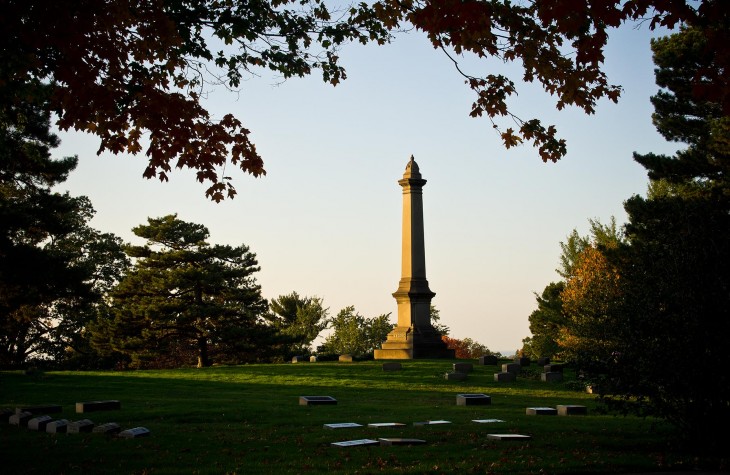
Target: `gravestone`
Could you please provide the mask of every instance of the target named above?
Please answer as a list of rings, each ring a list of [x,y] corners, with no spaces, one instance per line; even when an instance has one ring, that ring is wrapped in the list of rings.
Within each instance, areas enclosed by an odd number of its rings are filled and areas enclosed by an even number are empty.
[[[415,426],[436,425],[452,424],[451,423],[451,421],[441,420],[431,420],[429,421],[414,422],[413,425]]]
[[[380,444],[383,446],[409,445],[420,445],[427,444],[425,440],[409,438],[379,438]]]
[[[453,370],[454,372],[465,373],[470,373],[473,369],[473,364],[471,363],[454,363],[453,366]]]
[[[532,407],[530,408],[526,408],[526,415],[557,415],[557,411],[555,408],[547,407]]]
[[[32,414],[28,412],[17,412],[9,417],[9,425],[15,425],[21,427],[27,427],[28,421],[32,418]]]
[[[66,433],[68,428],[68,420],[64,419],[51,421],[46,424],[46,433]]]
[[[382,364],[382,370],[385,371],[398,371],[402,369],[402,364],[398,362],[388,362]]]
[[[108,423],[102,424],[93,428],[92,433],[99,433],[109,435],[117,434],[122,430],[119,424],[112,422]]]
[[[353,423],[330,423],[328,424],[324,424],[323,427],[325,428],[332,429],[347,428],[351,428],[362,427],[362,425],[361,424]]]
[[[317,356],[313,355],[311,356],[310,356],[309,360],[312,364],[313,363],[317,362]]]
[[[466,373],[454,372],[446,372],[444,376],[446,380],[455,381],[463,381],[467,379],[467,375]]]
[[[67,433],[73,434],[78,433],[87,433],[92,431],[95,425],[91,420],[87,419],[83,419],[81,420],[75,421],[68,424]]]
[[[509,441],[526,441],[531,439],[531,437],[526,435],[516,434],[488,434],[486,438],[490,440]]]
[[[587,415],[587,407],[580,405],[556,405],[558,416],[582,415]]]
[[[508,372],[516,374],[520,374],[519,373],[521,369],[521,365],[518,363],[508,363],[502,365],[502,372]]]
[[[476,420],[472,420],[472,422],[484,424],[487,423],[502,423],[506,421],[499,419],[478,419]]]
[[[299,355],[293,357],[291,362],[294,363],[305,362],[306,360],[304,356]]]
[[[483,394],[458,394],[456,397],[456,404],[459,406],[484,405],[491,405],[491,397],[487,395]]]
[[[27,426],[29,430],[45,432],[46,425],[53,420],[52,419],[51,416],[43,415],[45,416],[34,417],[28,421]]]
[[[303,405],[307,406],[314,405],[337,405],[337,400],[330,396],[299,396],[299,405]]]
[[[558,372],[562,373],[563,371],[563,365],[561,364],[557,364],[553,363],[555,364],[547,364],[543,366],[544,370],[544,372]]]
[[[121,410],[121,402],[118,400],[104,400],[100,401],[77,402],[75,406],[76,413],[85,413],[98,411],[117,410]]]
[[[387,427],[401,427],[406,425],[403,423],[388,422],[386,423],[370,423],[369,422],[368,427],[378,428]]]
[[[137,427],[135,428],[129,429],[119,432],[118,437],[123,438],[131,439],[132,438],[146,437],[150,435],[150,431],[144,427]]]
[[[353,440],[338,442],[331,443],[332,446],[341,447],[369,446],[376,445],[380,445],[379,441],[371,439],[359,439],[357,440]]]
[[[563,373],[561,372],[547,372],[541,374],[541,381],[550,383],[563,381]]]
[[[520,367],[529,367],[531,363],[531,359],[527,357],[522,357],[517,359],[514,361],[520,365]]]
[[[494,381],[497,382],[512,382],[516,380],[516,376],[515,373],[511,372],[502,372],[500,373],[494,373]]]
[[[493,355],[484,355],[479,358],[479,364],[484,365],[497,365],[499,364],[499,360],[497,356]]]
[[[353,359],[352,355],[346,354],[339,356],[339,362],[352,362],[353,360]]]
[[[546,357],[540,357],[539,359],[538,357],[536,364],[539,366],[544,366],[550,363],[550,358]]]
[[[16,408],[16,413],[23,412],[28,412],[34,415],[42,415],[54,413],[58,413],[62,412],[62,405],[37,405],[35,406],[31,406]]]

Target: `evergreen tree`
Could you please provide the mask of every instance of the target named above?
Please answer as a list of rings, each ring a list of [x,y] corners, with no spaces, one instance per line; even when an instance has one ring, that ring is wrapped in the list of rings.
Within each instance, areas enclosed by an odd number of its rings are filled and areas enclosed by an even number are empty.
[[[114,280],[123,272],[125,261],[120,252],[119,241],[112,235],[99,233],[87,225],[94,213],[89,199],[52,191],[53,187],[63,182],[77,164],[77,157],[68,157],[58,160],[52,158],[51,150],[59,145],[59,140],[50,130],[50,118],[46,102],[49,88],[38,84],[28,83],[20,90],[29,100],[17,103],[0,101],[0,365],[19,366],[29,357],[62,360],[66,348],[88,348],[83,330],[98,305],[102,304],[103,284]]]
[[[267,305],[254,276],[259,270],[255,255],[245,246],[212,245],[207,242],[210,233],[203,225],[182,221],[175,214],[159,218],[148,218],[148,224],[133,228],[133,233],[147,240],[146,246],[127,246],[126,253],[135,260],[133,268],[112,291],[113,316],[108,320],[100,320],[94,329],[93,346],[107,353],[118,352],[131,358],[133,366],[176,366],[197,362],[198,367],[209,366],[214,359],[220,362],[235,363],[267,358],[274,332],[261,321]]]
[[[362,358],[371,356],[376,348],[380,346],[387,338],[388,333],[392,331],[394,326],[389,320],[391,314],[383,314],[377,317],[369,319],[362,316],[355,310],[354,306],[349,306],[341,310],[329,323],[333,332],[318,349],[318,352],[338,354],[349,354],[355,357]]]
[[[271,313],[267,314],[266,318],[274,328],[278,330],[282,336],[288,340],[286,351],[287,358],[293,355],[309,352],[311,344],[327,326],[327,319],[328,309],[324,308],[322,299],[317,297],[300,297],[295,291],[290,294],[280,296],[270,302]]]

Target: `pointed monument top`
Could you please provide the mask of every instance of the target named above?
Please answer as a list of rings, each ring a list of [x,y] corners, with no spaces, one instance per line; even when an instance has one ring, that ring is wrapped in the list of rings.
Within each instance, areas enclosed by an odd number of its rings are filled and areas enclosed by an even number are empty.
[[[421,177],[419,167],[415,161],[413,155],[411,155],[410,160],[407,165],[404,174],[404,178],[411,178],[409,177],[419,178]]]

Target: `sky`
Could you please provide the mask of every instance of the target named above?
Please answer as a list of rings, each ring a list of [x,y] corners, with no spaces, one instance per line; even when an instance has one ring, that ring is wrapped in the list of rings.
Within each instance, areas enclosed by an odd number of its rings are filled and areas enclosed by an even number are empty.
[[[166,183],[141,178],[147,161],[141,156],[96,154],[100,141],[89,134],[61,132],[58,156],[79,155],[79,167],[59,189],[90,198],[97,212],[90,225],[105,232],[113,232],[128,242],[142,243],[130,230],[150,218],[176,213],[180,219],[208,226],[212,243],[249,246],[262,267],[257,278],[268,300],[292,292],[321,298],[332,316],[350,304],[366,318],[391,313],[391,322],[396,323],[396,303],[392,295],[400,278],[401,224],[401,189],[398,183],[412,154],[427,182],[423,194],[427,277],[443,324],[447,325],[453,338],[472,338],[492,350],[512,355],[530,334],[528,317],[536,307],[535,294],[557,279],[561,243],[573,229],[587,235],[590,219],[626,221],[623,202],[634,194],[645,194],[648,182],[644,169],[632,160],[632,152],[673,153],[680,145],[665,142],[652,126],[650,96],[656,92],[649,41],[656,33],[629,25],[614,32],[607,49],[605,67],[610,83],[624,86],[619,104],[601,101],[591,117],[575,108],[557,112],[554,99],[535,85],[518,85],[519,96],[510,102],[511,110],[523,119],[538,118],[555,126],[568,144],[568,155],[557,163],[543,163],[529,143],[506,151],[488,120],[468,117],[474,97],[448,59],[417,32],[399,36],[392,45],[347,45],[339,55],[349,78],[334,88],[316,76],[285,81],[266,75],[247,79],[237,93],[220,88],[212,91],[204,104],[215,118],[231,112],[245,124],[265,163],[267,175],[260,179],[229,168],[239,195],[217,204],[208,200],[191,172],[177,169]],[[480,63],[463,57],[464,65],[475,74],[514,72],[513,79],[520,79],[519,68],[495,62]]]

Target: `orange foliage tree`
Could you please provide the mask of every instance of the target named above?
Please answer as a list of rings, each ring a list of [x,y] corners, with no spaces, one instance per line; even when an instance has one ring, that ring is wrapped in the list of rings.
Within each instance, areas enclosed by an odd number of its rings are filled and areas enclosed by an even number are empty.
[[[455,349],[455,357],[461,359],[473,359],[478,358],[484,355],[489,355],[493,354],[486,346],[469,338],[460,339],[452,338],[446,335],[442,335],[442,339],[447,345],[449,349]]]
[[[614,309],[621,299],[620,278],[618,270],[605,256],[606,249],[600,249],[595,245],[590,245],[581,252],[570,276],[567,280],[561,295],[563,304],[563,310],[568,319],[568,323],[560,328],[558,344],[564,351],[567,359],[574,359],[586,357],[604,359],[609,357],[614,346],[607,336],[595,331],[599,329],[615,316]]]

